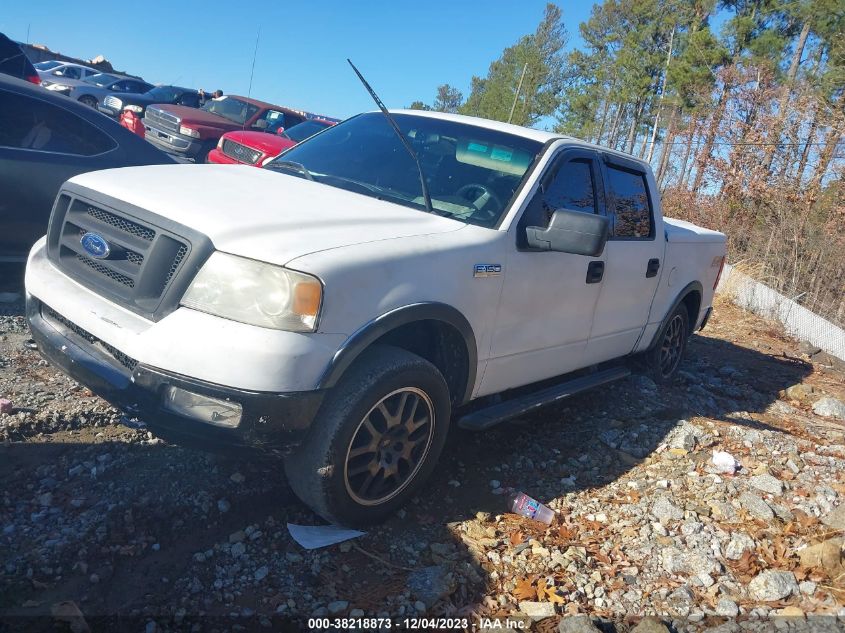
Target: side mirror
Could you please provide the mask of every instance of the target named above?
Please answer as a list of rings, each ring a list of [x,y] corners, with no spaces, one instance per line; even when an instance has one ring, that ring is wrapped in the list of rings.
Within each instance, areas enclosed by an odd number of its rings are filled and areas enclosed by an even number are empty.
[[[528,246],[541,250],[554,251],[596,257],[601,256],[609,234],[609,222],[606,217],[590,213],[562,209],[554,212],[547,228],[531,227],[526,228]]]
[[[285,129],[284,127],[280,127],[276,129],[275,134],[279,135],[283,135],[285,131]]]
[[[266,130],[269,126],[269,122],[265,119],[259,119],[253,124],[252,128],[253,127],[260,130]]]

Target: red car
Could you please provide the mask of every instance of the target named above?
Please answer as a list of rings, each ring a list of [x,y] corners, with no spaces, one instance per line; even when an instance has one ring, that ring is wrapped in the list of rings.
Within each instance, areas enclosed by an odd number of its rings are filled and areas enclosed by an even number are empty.
[[[270,160],[277,157],[280,153],[328,127],[335,125],[338,121],[334,119],[322,118],[313,118],[286,128],[279,122],[272,125],[263,132],[239,131],[228,132],[222,136],[216,148],[209,152],[207,161],[211,163],[228,164],[246,164],[260,167]]]

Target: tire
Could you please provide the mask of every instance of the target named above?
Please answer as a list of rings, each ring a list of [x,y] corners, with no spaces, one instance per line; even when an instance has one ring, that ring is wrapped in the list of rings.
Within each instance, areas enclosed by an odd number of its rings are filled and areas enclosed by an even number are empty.
[[[688,311],[682,303],[670,314],[659,331],[658,338],[653,348],[645,353],[645,362],[648,375],[658,384],[671,382],[676,377],[690,334]]]
[[[327,395],[305,441],[285,461],[285,470],[291,486],[298,497],[327,521],[348,526],[364,526],[382,521],[410,499],[430,475],[441,453],[448,434],[451,411],[449,390],[442,375],[431,363],[416,355],[396,347],[376,346],[365,352]],[[385,477],[388,470],[396,473]]]
[[[96,108],[98,103],[97,99],[92,96],[88,95],[84,95],[77,100],[82,103],[92,108]]]

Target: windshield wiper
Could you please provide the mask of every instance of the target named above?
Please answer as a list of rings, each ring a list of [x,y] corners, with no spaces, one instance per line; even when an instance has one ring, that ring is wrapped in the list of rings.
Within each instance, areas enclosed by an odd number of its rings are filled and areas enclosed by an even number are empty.
[[[265,168],[273,169],[277,166],[280,168],[291,171],[295,171],[303,175],[307,179],[311,181],[315,181],[313,174],[302,164],[294,161],[286,160],[276,160],[269,163]]]
[[[417,155],[400,129],[398,125],[380,99],[350,59],[346,59],[381,111],[384,115],[399,138],[405,148],[415,162],[419,175],[421,187],[426,209],[430,213],[434,212],[429,192],[422,167]]]

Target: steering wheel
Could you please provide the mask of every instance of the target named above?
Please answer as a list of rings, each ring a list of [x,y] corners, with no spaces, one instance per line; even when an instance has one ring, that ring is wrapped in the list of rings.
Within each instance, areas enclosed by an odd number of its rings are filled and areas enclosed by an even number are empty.
[[[481,195],[472,200],[471,203],[479,212],[483,211],[491,202],[495,205],[494,208],[488,209],[484,212],[485,219],[489,219],[493,217],[502,210],[504,206],[498,196],[488,187],[482,184],[476,183],[468,183],[459,188],[455,194],[457,196],[469,200],[466,196],[467,193],[474,191],[480,191]]]

